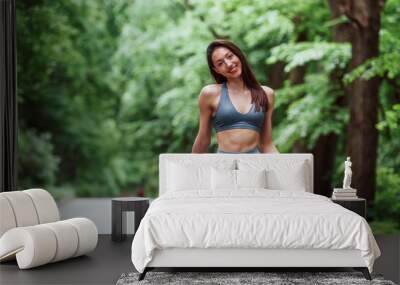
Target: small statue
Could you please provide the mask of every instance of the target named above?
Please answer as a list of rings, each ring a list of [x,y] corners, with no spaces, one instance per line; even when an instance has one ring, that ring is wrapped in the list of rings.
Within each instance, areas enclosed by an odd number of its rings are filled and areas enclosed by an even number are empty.
[[[350,185],[351,184],[352,170],[351,171],[352,162],[350,161],[350,157],[347,157],[347,159],[344,164],[345,164],[344,178],[343,181],[343,189],[352,189]]]

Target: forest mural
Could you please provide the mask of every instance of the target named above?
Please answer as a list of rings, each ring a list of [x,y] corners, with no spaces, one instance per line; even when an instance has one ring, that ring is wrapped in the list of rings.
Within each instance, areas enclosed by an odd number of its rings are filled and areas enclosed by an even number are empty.
[[[106,197],[124,195],[141,195],[156,197],[158,188],[158,154],[163,153],[190,153],[198,128],[198,95],[203,86],[213,82],[208,70],[205,53],[208,43],[216,38],[231,39],[244,51],[260,83],[272,87],[276,94],[273,124],[273,141],[281,153],[309,152],[314,154],[314,193],[330,196],[333,188],[341,186],[346,155],[353,160],[353,187],[358,188],[358,194],[368,200],[368,216],[374,232],[400,232],[400,24],[400,0],[328,0],[297,1],[293,0],[222,0],[218,1],[182,0],[165,1],[127,0],[23,0],[17,1],[18,153],[18,188],[40,187],[48,189],[55,197]],[[209,152],[216,152],[216,142],[213,135]]]

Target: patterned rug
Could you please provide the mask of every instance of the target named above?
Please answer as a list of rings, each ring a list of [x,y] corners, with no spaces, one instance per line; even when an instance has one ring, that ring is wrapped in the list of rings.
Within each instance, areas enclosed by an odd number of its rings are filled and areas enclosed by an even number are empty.
[[[382,275],[371,274],[372,281],[366,280],[361,272],[157,272],[151,271],[146,274],[145,279],[138,281],[139,273],[123,273],[116,283],[118,285],[154,284],[161,285],[166,284],[179,285],[194,284],[233,285],[258,284],[279,285],[316,284],[340,285],[353,284],[379,284],[396,285],[391,281],[383,279]]]

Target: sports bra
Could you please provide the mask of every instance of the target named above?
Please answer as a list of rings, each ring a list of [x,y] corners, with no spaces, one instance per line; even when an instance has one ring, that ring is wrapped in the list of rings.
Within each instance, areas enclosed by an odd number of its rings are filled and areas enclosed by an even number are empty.
[[[249,111],[245,114],[238,112],[229,97],[226,82],[222,83],[220,98],[216,113],[212,118],[212,123],[215,128],[217,133],[224,130],[233,129],[251,129],[261,133],[264,121],[265,113],[261,110],[257,112],[255,108],[255,104],[253,102]]]

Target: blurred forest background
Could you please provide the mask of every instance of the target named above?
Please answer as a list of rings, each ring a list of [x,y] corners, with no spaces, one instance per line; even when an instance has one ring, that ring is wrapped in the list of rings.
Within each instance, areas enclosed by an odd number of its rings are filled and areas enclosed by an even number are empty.
[[[273,125],[273,139],[280,152],[312,152],[314,156],[315,193],[330,196],[333,188],[342,186],[344,159],[350,154],[353,162],[353,187],[358,188],[359,195],[368,199],[368,215],[374,232],[385,233],[400,232],[400,0],[377,1],[373,0],[311,0],[307,1],[287,0],[222,0],[216,1],[182,0],[92,0],[19,0],[17,6],[18,108],[19,131],[18,188],[41,187],[48,189],[57,198],[68,196],[91,197],[130,195],[156,196],[158,185],[158,154],[190,152],[198,129],[198,94],[204,85],[214,83],[208,71],[205,54],[206,45],[215,38],[228,38],[240,46],[245,53],[260,83],[276,89],[276,98]],[[216,143],[214,135],[208,152],[216,152]]]

